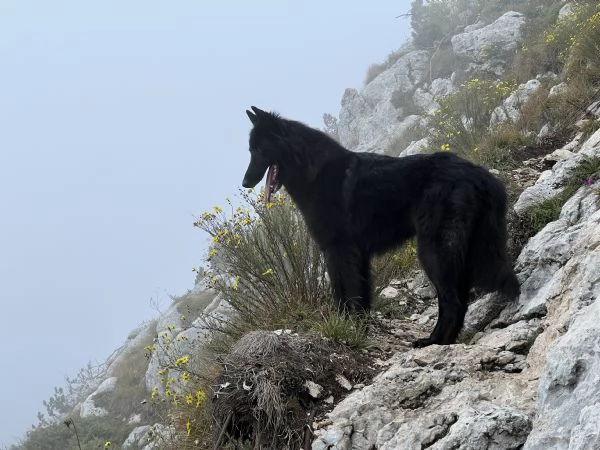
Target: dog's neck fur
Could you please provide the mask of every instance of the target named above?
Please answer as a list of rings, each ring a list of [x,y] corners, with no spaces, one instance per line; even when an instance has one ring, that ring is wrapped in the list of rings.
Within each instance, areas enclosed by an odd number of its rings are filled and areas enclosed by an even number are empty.
[[[335,159],[344,158],[353,153],[346,149],[325,133],[309,127],[299,122],[280,119],[282,123],[281,149],[278,161],[281,167],[282,176],[281,181],[292,198],[297,202],[300,197],[299,190],[305,191],[317,177],[326,162]]]

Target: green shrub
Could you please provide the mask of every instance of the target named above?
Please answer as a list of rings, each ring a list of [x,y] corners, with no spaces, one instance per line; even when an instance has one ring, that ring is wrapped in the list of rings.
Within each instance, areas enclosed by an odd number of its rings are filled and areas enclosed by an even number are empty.
[[[195,225],[210,235],[212,243],[207,258],[209,267],[206,271],[210,285],[219,292],[223,293],[237,314],[238,320],[256,330],[271,326],[284,327],[302,327],[305,310],[317,312],[322,305],[331,303],[331,294],[325,278],[325,263],[320,251],[313,241],[301,215],[288,197],[279,193],[273,202],[265,205],[258,194],[241,192],[242,206],[235,208],[228,201],[229,216],[218,206],[211,212],[204,213]]]
[[[458,89],[441,100],[439,109],[429,116],[430,124],[433,130],[430,136],[430,142],[431,150],[438,150],[453,151],[459,154],[467,156],[479,146],[482,139],[489,131],[490,118],[495,107],[499,106],[502,102],[516,87],[514,83],[506,81],[493,81],[475,78],[465,83]]]
[[[39,427],[27,433],[26,440],[12,447],[12,450],[54,450],[79,449],[78,438],[82,450],[94,450],[101,448],[119,449],[131,431],[134,426],[128,424],[123,420],[112,417],[92,417],[77,417],[43,427]],[[77,437],[74,430],[77,429]],[[105,445],[108,441],[111,444]]]

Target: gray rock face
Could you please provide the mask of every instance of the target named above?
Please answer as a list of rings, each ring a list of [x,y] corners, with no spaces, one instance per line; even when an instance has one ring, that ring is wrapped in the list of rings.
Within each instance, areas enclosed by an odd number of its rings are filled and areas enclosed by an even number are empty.
[[[377,449],[422,448],[445,449],[449,448],[496,449],[515,448],[524,443],[532,426],[530,417],[522,409],[531,412],[534,407],[534,390],[522,397],[518,408],[508,404],[507,390],[519,388],[519,375],[508,376],[504,369],[508,364],[522,364],[523,357],[498,347],[453,345],[455,346],[435,346],[407,352],[394,358],[391,368],[377,377],[372,385],[350,395],[337,406],[330,415],[333,424],[322,430],[317,430],[313,449],[331,448],[336,449]]]
[[[523,291],[517,302],[499,305],[493,295],[484,297],[470,307],[465,326],[475,331],[469,345],[433,346],[400,352],[391,359],[387,370],[376,377],[372,384],[349,395],[329,413],[330,422],[315,430],[313,449],[397,449],[402,448],[463,449],[598,449],[600,444],[600,202],[596,190],[600,185],[599,181],[593,186],[584,186],[563,206],[559,219],[549,224],[528,242],[518,259],[516,269]],[[600,151],[600,133],[596,133],[583,144],[579,153],[594,154]],[[497,316],[497,306],[504,309],[498,318],[486,327],[487,322]],[[537,184],[547,183],[547,177],[541,177]]]
[[[590,196],[597,196],[587,188],[583,188],[566,206],[558,222],[572,222],[568,229],[572,255],[565,264],[557,270],[546,284],[548,288],[544,296],[547,308],[555,308],[558,319],[555,324],[558,332],[564,334],[555,341],[547,354],[546,365],[539,382],[539,414],[525,448],[530,449],[563,448],[599,448],[600,436],[599,422],[595,422],[595,431],[591,435],[589,431],[592,422],[600,412],[600,282],[600,213],[596,203],[589,204]],[[581,216],[578,210],[588,209],[588,214]],[[528,304],[523,301],[523,308],[529,308]],[[570,443],[575,434],[575,442]],[[553,232],[550,227],[547,232]]]
[[[522,14],[512,11],[506,13],[489,25],[460,33],[450,38],[454,54],[476,65],[479,70],[492,72],[501,75],[506,61],[505,55],[515,50],[521,37],[521,30],[526,20]]]
[[[417,154],[422,152],[428,147],[429,143],[428,138],[424,138],[417,141],[413,141],[401,152],[399,156],[405,156]]]
[[[522,84],[512,93],[504,101],[502,105],[494,109],[490,121],[490,125],[495,125],[504,122],[516,122],[521,116],[521,108],[525,103],[541,86],[540,80],[532,79],[526,83]]]
[[[340,143],[351,150],[362,151],[384,152],[392,142],[393,138],[401,134],[405,130],[415,125],[421,119],[417,116],[409,116],[401,109],[395,107],[392,103],[392,98],[395,93],[406,94],[408,98],[412,97],[414,90],[429,78],[429,53],[425,51],[412,51],[400,57],[396,63],[376,77],[360,92],[355,89],[347,89],[342,99],[342,108],[339,115],[338,128]],[[435,89],[443,89],[439,82]]]
[[[100,394],[113,391],[116,385],[117,379],[116,377],[110,377],[105,379],[92,394],[88,396],[86,400],[80,405],[80,413],[81,417],[98,416],[104,416],[108,415],[108,411],[103,408],[96,406],[94,401],[94,397]]]
[[[145,426],[140,426],[133,429],[127,438],[124,442],[122,446],[124,448],[138,447],[142,447],[148,440],[148,434],[151,429],[151,425],[143,425]]]
[[[526,189],[522,194],[514,206],[514,211],[518,214],[522,214],[529,208],[551,198],[556,196],[562,191],[565,180],[567,179],[574,167],[578,166],[585,157],[595,157],[600,156],[600,130],[597,130],[578,150],[580,136],[577,136],[574,141],[564,146],[562,150],[569,150],[572,154],[571,158],[567,152],[562,152],[563,159],[557,162],[552,169],[546,171],[541,174],[536,184]]]

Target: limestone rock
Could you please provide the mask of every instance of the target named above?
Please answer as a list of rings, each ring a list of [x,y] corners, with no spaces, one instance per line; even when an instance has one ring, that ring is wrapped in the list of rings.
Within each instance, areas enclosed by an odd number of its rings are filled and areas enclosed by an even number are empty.
[[[479,70],[490,71],[498,75],[502,74],[506,60],[505,55],[515,50],[521,37],[521,31],[526,19],[523,15],[517,12],[512,11],[504,14],[493,23],[484,27],[463,32],[452,37],[451,42],[455,55],[473,63],[478,66]]]
[[[87,397],[85,401],[80,405],[80,413],[81,417],[98,416],[105,416],[109,413],[107,410],[101,407],[96,406],[93,398],[97,395],[105,393],[112,392],[116,385],[117,381],[117,377],[109,377],[103,381],[93,393]]]
[[[340,143],[351,150],[358,151],[370,151],[382,153],[389,147],[395,137],[401,134],[407,129],[416,125],[421,119],[417,116],[407,116],[397,109],[392,103],[392,96],[397,92],[405,94],[412,94],[419,85],[425,81],[429,74],[429,55],[427,51],[411,51],[402,56],[389,68],[376,77],[360,92],[355,89],[346,89],[342,99],[342,107],[339,115],[338,128]]]
[[[574,156],[557,162],[552,169],[542,173],[536,184],[524,190],[514,206],[514,211],[518,214],[522,214],[529,208],[553,197],[557,195],[562,191],[564,182],[568,177],[573,169],[580,164],[585,157],[596,157],[600,156],[600,130],[597,130],[581,147],[577,152],[576,149],[579,143],[580,135],[576,136],[573,142],[566,145],[562,150],[568,150],[574,152]]]
[[[493,295],[484,296],[472,305],[465,324],[475,332],[468,345],[432,346],[421,349],[405,349],[383,364],[388,369],[376,377],[372,384],[351,393],[328,414],[329,420],[316,429],[313,449],[344,449],[451,448],[490,449],[522,448],[531,450],[554,449],[596,449],[600,446],[600,286],[600,202],[594,188],[598,185],[581,187],[563,207],[558,220],[549,224],[528,242],[518,258],[516,269],[523,290],[517,302],[502,303]],[[600,132],[585,141],[576,155],[555,165],[566,164],[582,153],[592,155],[600,150]],[[495,307],[503,310],[496,320],[497,310],[488,312]],[[559,167],[548,176],[567,170]],[[545,176],[538,183],[547,183]],[[416,321],[424,315],[415,315]]]
[[[147,442],[148,438],[148,434],[151,429],[151,425],[143,425],[145,426],[140,426],[133,429],[127,438],[124,442],[122,446],[124,448],[137,447],[141,447]]]
[[[521,108],[532,95],[537,92],[541,85],[540,81],[536,79],[532,79],[526,83],[522,84],[512,93],[505,99],[502,105],[494,109],[490,121],[490,125],[495,125],[504,122],[515,122],[521,117]]]

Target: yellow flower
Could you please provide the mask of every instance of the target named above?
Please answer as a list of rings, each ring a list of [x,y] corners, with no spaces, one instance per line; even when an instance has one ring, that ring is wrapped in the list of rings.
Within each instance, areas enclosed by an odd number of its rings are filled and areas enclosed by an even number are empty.
[[[213,247],[212,247],[209,249],[208,256],[210,258],[214,256],[217,254],[217,250]]]
[[[187,404],[190,405],[193,403],[194,398],[192,394],[190,393],[188,393],[185,398]]]
[[[262,274],[263,276],[272,275],[274,274],[273,269],[270,268],[268,269],[264,272]]]
[[[196,403],[195,407],[198,408],[201,404],[205,398],[206,394],[203,391],[199,390],[197,391],[196,392]]]
[[[217,214],[222,213],[223,209],[218,206],[214,206],[213,209]]]
[[[191,423],[189,419],[188,419],[186,423],[186,430],[188,437],[191,433]]]
[[[218,243],[219,241],[219,236],[213,236],[211,239],[212,242],[214,243]]]
[[[151,392],[151,398],[153,399],[157,398],[158,394],[158,388],[156,387],[154,387]]]
[[[440,147],[442,151],[450,151],[450,145],[446,143],[447,144],[442,144]]]
[[[274,203],[272,202],[270,202],[266,204],[267,209],[271,209],[274,205]]]
[[[110,447],[111,446],[111,442],[110,441],[106,441],[104,444],[104,447],[105,449]]]
[[[184,383],[185,383],[189,382],[190,376],[191,375],[187,372],[183,372],[181,375],[181,378]]]
[[[189,361],[189,357],[187,356],[183,356],[177,359],[175,364],[177,367],[181,365],[185,364]]]
[[[165,396],[170,397],[172,394],[171,390],[169,389],[168,388],[165,392]]]

